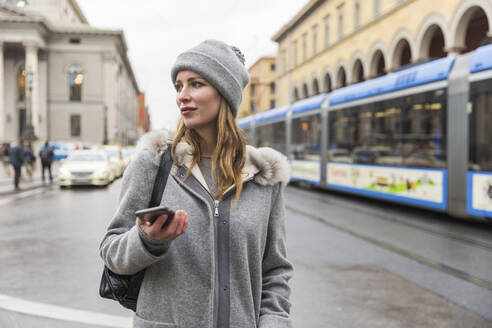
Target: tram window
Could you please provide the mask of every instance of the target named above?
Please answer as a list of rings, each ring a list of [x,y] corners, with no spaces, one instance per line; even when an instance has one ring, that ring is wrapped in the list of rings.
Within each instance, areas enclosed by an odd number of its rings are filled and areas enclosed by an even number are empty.
[[[397,166],[438,167],[445,167],[446,161],[446,101],[444,89],[420,94],[409,96],[333,111],[329,113],[329,141],[328,160],[332,162],[341,162]]]
[[[294,159],[313,160],[319,161],[321,152],[321,131],[320,127],[321,121],[321,117],[319,114],[292,119],[292,131],[291,144],[293,157]]]
[[[269,124],[262,126],[256,126],[256,147],[270,147],[282,152],[285,156],[286,152],[286,147],[285,143],[286,139],[286,126],[285,122],[276,122],[278,123]]]
[[[469,153],[469,169],[477,171],[492,171],[492,152],[490,147],[490,143],[492,139],[492,89],[491,80],[490,80],[476,82],[471,84],[471,98],[472,106],[469,118],[469,134],[470,138]]]
[[[403,145],[404,165],[411,166],[441,168],[446,168],[446,93],[443,89],[429,92],[404,98],[405,115],[403,123],[403,132],[405,139]]]

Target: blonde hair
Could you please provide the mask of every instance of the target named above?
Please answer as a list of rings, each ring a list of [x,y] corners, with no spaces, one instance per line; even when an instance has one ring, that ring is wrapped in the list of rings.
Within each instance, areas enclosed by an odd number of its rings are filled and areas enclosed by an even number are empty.
[[[236,188],[234,206],[235,207],[239,199],[243,187],[242,171],[246,158],[246,143],[242,132],[237,125],[234,117],[226,101],[222,98],[217,119],[217,144],[212,156],[212,173],[216,179],[216,192],[213,196],[220,201],[227,189],[234,185]],[[194,129],[186,127],[182,117],[179,120],[177,130],[173,141],[171,153],[174,159],[175,148],[179,142],[184,141],[188,143],[193,147],[192,162],[184,178],[185,180],[191,173],[192,168],[200,162],[201,158],[201,145],[204,141]]]

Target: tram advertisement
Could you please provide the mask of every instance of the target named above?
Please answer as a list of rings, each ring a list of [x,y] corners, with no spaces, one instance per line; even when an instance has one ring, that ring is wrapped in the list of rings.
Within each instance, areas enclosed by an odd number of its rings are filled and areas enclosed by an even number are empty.
[[[471,191],[472,203],[472,210],[477,211],[485,211],[487,216],[492,217],[492,173],[476,173],[472,172],[468,174],[469,181],[471,179],[471,187],[469,183],[469,196]]]
[[[321,171],[320,162],[319,160],[315,161],[303,160],[293,160],[291,163],[291,175],[294,180],[305,180],[316,184],[320,184],[320,179]]]
[[[432,203],[441,208],[443,206],[445,198],[444,194],[445,170],[413,168],[403,168],[380,166],[327,163],[327,184],[335,187],[339,186],[351,189],[357,189],[365,193],[377,193],[379,197],[406,200],[415,203],[425,205]]]

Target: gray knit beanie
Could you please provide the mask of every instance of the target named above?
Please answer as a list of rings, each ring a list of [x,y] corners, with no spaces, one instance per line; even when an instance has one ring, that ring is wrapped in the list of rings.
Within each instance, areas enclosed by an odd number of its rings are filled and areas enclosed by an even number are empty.
[[[176,80],[176,77],[179,71],[186,70],[190,70],[201,75],[205,79],[216,88],[225,99],[229,105],[235,117],[242,100],[242,91],[249,81],[249,75],[244,65],[244,57],[240,50],[221,41],[215,40],[207,40],[194,47],[180,54],[177,58],[172,68],[171,74],[173,84]]]

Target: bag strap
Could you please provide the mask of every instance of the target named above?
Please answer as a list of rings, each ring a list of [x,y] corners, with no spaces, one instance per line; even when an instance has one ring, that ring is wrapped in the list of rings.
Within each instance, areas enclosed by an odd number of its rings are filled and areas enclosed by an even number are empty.
[[[170,150],[171,144],[167,144],[169,145],[162,155],[157,174],[155,180],[152,193],[149,207],[159,206],[162,199],[162,197],[170,172],[173,163],[172,158],[170,154]]]

